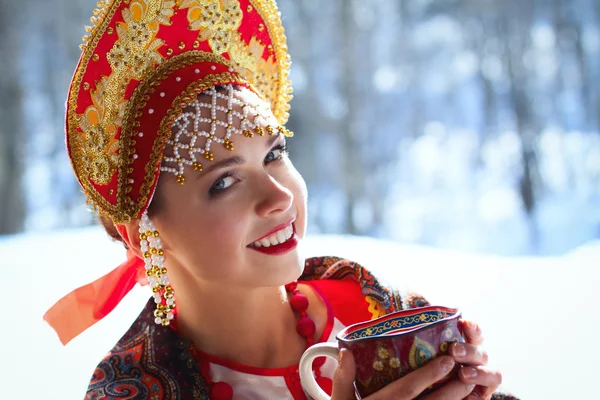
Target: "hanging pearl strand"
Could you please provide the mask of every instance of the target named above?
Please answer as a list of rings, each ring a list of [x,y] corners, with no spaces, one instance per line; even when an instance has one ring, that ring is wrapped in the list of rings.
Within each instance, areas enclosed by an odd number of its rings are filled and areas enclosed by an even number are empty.
[[[145,212],[140,221],[139,233],[141,250],[144,258],[146,274],[153,293],[153,297],[156,304],[156,310],[154,311],[155,323],[164,326],[168,326],[174,317],[175,301],[174,293],[167,276],[167,272],[164,263],[164,252],[162,248],[162,243],[158,232]]]

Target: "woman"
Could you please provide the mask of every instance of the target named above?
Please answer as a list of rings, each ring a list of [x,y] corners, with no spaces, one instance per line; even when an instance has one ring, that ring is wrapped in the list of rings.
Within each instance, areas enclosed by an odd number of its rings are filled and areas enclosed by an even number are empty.
[[[314,342],[332,340],[342,327],[400,309],[427,305],[421,296],[401,294],[383,286],[366,270],[355,263],[332,257],[302,259],[299,248],[306,231],[306,186],[284,151],[290,133],[284,126],[291,97],[289,58],[276,4],[267,0],[115,0],[100,3],[70,88],[67,115],[67,145],[74,171],[88,199],[105,221],[108,230],[128,247],[128,260],[110,274],[62,299],[45,316],[65,343],[112,310],[137,280],[148,282],[154,295],[133,325],[95,370],[85,398],[174,399],[288,398],[306,399],[296,371],[303,351]],[[370,399],[413,399],[459,363],[463,364],[458,378],[424,398],[430,399],[505,398],[493,393],[501,381],[499,373],[486,369],[487,355],[478,347],[482,339],[478,325],[464,322],[468,344],[456,344],[450,352],[374,394]],[[353,398],[354,361],[350,353],[343,352],[339,367],[331,360],[314,364],[318,383],[336,399]]]

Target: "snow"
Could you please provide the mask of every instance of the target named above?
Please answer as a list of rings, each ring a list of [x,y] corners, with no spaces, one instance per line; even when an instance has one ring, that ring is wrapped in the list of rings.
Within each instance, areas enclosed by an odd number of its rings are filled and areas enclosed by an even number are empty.
[[[306,255],[340,255],[363,263],[389,281],[403,288],[423,293],[434,303],[460,307],[465,317],[479,323],[483,328],[491,366],[503,372],[503,388],[527,400],[545,399],[589,398],[589,385],[573,385],[574,382],[593,382],[597,375],[600,352],[595,340],[600,325],[599,300],[596,287],[600,277],[597,266],[600,255],[600,241],[590,242],[567,254],[551,257],[501,257],[423,247],[361,237],[324,235],[308,237],[305,243]],[[2,332],[0,379],[3,389],[3,398],[36,399],[81,399],[96,364],[118,339],[137,315],[149,295],[146,288],[136,287],[112,314],[63,347],[50,327],[42,321],[42,315],[56,300],[75,287],[89,282],[119,264],[125,254],[120,246],[110,242],[97,227],[46,234],[30,234],[0,239],[0,251],[3,255],[0,268],[6,302],[4,317],[6,327]]]

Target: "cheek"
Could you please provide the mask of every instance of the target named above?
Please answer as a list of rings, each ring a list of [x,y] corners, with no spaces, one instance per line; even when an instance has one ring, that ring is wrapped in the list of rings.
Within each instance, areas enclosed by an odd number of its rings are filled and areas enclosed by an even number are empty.
[[[308,196],[306,183],[300,173],[291,164],[290,167],[289,176],[290,182],[289,187],[294,196],[294,202],[299,214],[298,215],[296,225],[297,232],[304,236],[307,215],[306,211],[307,205],[307,198]]]
[[[201,262],[203,258],[209,258],[212,260],[216,258],[226,258],[237,253],[236,249],[241,248],[244,243],[245,237],[247,230],[247,214],[245,218],[241,207],[222,202],[198,211],[196,216],[192,216],[184,223],[195,225],[192,229],[188,230],[189,234],[188,251],[193,252],[193,257],[196,262]]]

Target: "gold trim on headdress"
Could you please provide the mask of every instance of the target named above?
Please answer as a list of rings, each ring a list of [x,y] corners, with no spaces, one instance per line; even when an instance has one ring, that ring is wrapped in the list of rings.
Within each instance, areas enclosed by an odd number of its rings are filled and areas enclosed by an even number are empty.
[[[157,181],[161,158],[173,122],[184,107],[202,91],[216,85],[238,84],[249,88],[266,100],[281,126],[287,121],[291,91],[289,73],[290,61],[278,10],[273,0],[114,0],[99,3],[83,48],[83,53],[73,78],[67,105],[67,142],[73,167],[87,198],[100,213],[118,224],[139,217],[147,208]],[[158,90],[164,97],[157,102]]]

